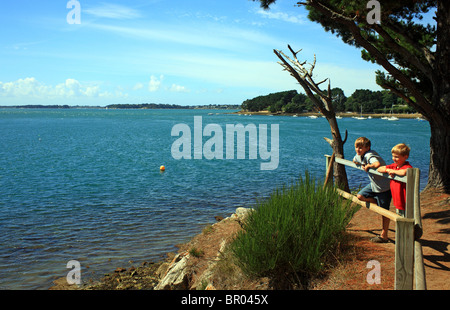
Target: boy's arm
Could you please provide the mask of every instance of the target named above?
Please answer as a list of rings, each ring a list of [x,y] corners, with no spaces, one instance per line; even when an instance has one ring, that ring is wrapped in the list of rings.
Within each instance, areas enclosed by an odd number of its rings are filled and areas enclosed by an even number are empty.
[[[379,168],[381,165],[382,164],[378,161],[376,161],[374,162],[369,164],[363,165],[363,169],[367,172],[370,168],[375,169]]]
[[[405,176],[406,174],[406,169],[397,170],[391,169],[386,169],[386,173],[390,173],[388,174],[392,175]]]
[[[395,165],[392,164],[390,165],[381,167],[376,171],[383,173],[387,173],[391,176],[397,175],[400,176],[405,176],[407,168],[398,170],[391,168]],[[409,165],[408,168],[410,167]]]
[[[381,173],[386,173],[386,166],[381,166],[376,170]]]

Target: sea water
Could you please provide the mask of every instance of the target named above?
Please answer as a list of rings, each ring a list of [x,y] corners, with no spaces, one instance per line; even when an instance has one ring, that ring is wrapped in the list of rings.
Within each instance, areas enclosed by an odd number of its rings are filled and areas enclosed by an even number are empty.
[[[176,250],[175,245],[187,241],[208,224],[215,222],[214,216],[229,216],[238,207],[253,207],[257,200],[268,196],[276,188],[295,181],[306,172],[323,179],[325,172],[325,155],[333,152],[324,137],[331,138],[330,128],[325,118],[310,119],[306,117],[239,115],[226,110],[118,110],[96,109],[0,109],[0,289],[48,289],[53,280],[68,275],[67,263],[72,260],[80,262],[82,283],[98,278],[118,267],[127,267],[161,259],[165,253]],[[174,159],[171,152],[172,145],[178,137],[171,135],[172,128],[178,124],[194,126],[194,116],[202,116],[202,125],[216,124],[224,128],[229,124],[279,125],[279,163],[275,170],[260,170],[261,159],[235,159]],[[425,186],[428,174],[430,129],[428,122],[411,119],[392,121],[377,119],[356,120],[349,117],[337,120],[342,134],[348,129],[348,139],[345,145],[345,158],[351,160],[354,155],[354,140],[362,135],[372,140],[372,148],[382,155],[388,164],[392,162],[390,151],[393,145],[404,141],[411,147],[410,163],[421,170],[421,189]],[[368,179],[364,172],[347,168],[350,186],[356,188],[367,183]],[[164,173],[158,168],[162,165],[166,166]]]

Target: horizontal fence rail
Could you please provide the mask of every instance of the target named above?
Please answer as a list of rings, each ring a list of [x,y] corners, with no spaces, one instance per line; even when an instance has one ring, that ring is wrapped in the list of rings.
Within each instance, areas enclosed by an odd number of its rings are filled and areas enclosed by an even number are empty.
[[[389,174],[385,173],[381,173],[374,169],[370,168],[368,172],[372,174],[387,177],[387,178],[407,183],[407,177],[405,176],[399,176],[391,177]],[[335,158],[335,162],[360,170],[365,171],[361,166],[354,163],[354,162],[344,159],[336,157]]]
[[[396,223],[398,218],[401,218],[401,216],[391,211],[389,211],[381,207],[380,207],[376,204],[359,200],[357,197],[351,194],[339,189],[337,189],[338,193],[345,198],[353,201],[353,202],[358,204],[369,209],[370,210],[388,218]]]

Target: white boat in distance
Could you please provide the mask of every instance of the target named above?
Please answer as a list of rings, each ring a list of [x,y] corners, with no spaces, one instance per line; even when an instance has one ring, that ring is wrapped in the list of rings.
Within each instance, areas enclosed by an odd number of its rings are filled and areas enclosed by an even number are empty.
[[[393,111],[393,103],[391,108],[390,115],[390,116],[386,118],[387,120],[391,121],[395,121],[399,120],[398,118],[392,115]]]
[[[390,121],[396,121],[400,119],[394,116],[390,116],[392,117],[385,118]]]
[[[354,119],[363,120],[368,119],[362,116],[362,104],[361,106],[361,112],[359,117],[353,117]]]

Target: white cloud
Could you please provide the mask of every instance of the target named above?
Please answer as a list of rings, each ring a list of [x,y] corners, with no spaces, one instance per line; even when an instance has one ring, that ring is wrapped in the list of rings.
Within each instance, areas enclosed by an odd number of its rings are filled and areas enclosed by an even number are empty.
[[[14,82],[10,82],[2,83],[0,81],[0,95],[10,97],[19,96],[33,96],[38,94],[44,91],[43,86],[40,85],[35,78],[26,78],[24,79],[20,79]]]
[[[132,19],[141,17],[141,14],[137,10],[120,5],[107,3],[103,3],[99,6],[81,10],[82,12],[97,17],[115,19]]]
[[[156,23],[143,26],[134,27],[100,24],[88,24],[89,27],[122,36],[128,39],[138,39],[139,44],[145,42],[153,44],[157,41],[167,43],[180,44],[192,47],[205,47],[226,50],[240,51],[253,49],[262,45],[271,47],[283,45],[285,42],[274,36],[272,36],[265,33],[249,29],[212,24],[204,25],[200,27],[187,25],[181,28],[169,25]]]
[[[65,82],[57,84],[56,86],[48,85],[39,82],[33,77],[28,77],[23,79],[19,79],[16,81],[4,83],[0,82],[0,97],[25,98],[41,98],[45,99],[66,98],[70,98],[87,97],[91,98],[101,96],[99,95],[105,96],[107,92],[101,93],[99,85],[84,85],[75,79],[69,78]]]
[[[184,92],[186,93],[191,91],[184,86],[176,85],[177,84],[172,84],[171,88],[170,89],[171,92]]]
[[[77,80],[73,79],[67,79],[62,89],[64,90],[67,96],[71,97],[75,96],[76,97],[81,96],[83,92],[81,90],[81,85]]]
[[[155,91],[159,90],[160,87],[163,79],[164,77],[165,76],[161,75],[159,80],[154,76],[152,75],[149,82],[148,86],[148,90],[151,92],[155,92]]]
[[[305,19],[303,16],[299,15],[290,15],[287,13],[281,12],[277,12],[270,10],[259,9],[257,12],[258,15],[260,15],[265,18],[280,20],[286,22],[297,24],[303,24],[305,23]]]
[[[182,54],[168,54],[170,61],[159,65],[158,70],[167,74],[177,76],[192,81],[208,82],[220,88],[229,87],[255,87],[272,89],[277,86],[292,87],[291,79],[289,75],[282,71],[282,67],[274,61],[259,61],[251,59],[236,59],[232,57],[215,55],[200,55],[186,53]]]
[[[133,90],[139,90],[143,88],[145,86],[141,83],[137,83],[133,88]]]
[[[163,80],[164,80],[164,75],[160,75],[159,80],[156,76],[152,75],[148,84],[148,90],[151,92],[155,92],[161,89]],[[170,87],[165,87],[164,89],[165,91],[176,92],[186,92],[184,93],[190,92],[190,90],[184,86],[179,85],[175,84],[171,84],[173,85],[169,88]],[[137,90],[142,88],[142,83],[137,83],[134,87],[133,89]]]
[[[87,87],[84,93],[87,97],[97,97],[99,94],[99,86],[90,86],[88,87]]]

